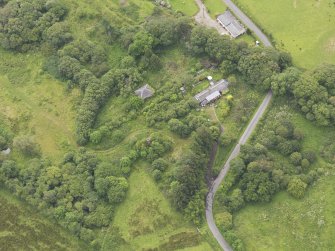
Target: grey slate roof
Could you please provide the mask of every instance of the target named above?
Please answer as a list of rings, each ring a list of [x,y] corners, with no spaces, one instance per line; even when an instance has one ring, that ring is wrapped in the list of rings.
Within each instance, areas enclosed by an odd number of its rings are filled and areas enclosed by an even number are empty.
[[[218,22],[221,23],[228,32],[235,38],[242,34],[246,32],[246,30],[243,26],[228,9],[225,12],[217,17]]]
[[[137,90],[135,92],[136,95],[143,99],[149,98],[150,97],[154,94],[154,90],[147,84]]]
[[[7,150],[3,150],[2,149],[1,154],[5,155],[9,155],[11,151],[11,149],[9,148],[5,149]]]
[[[201,105],[205,105],[218,97],[217,95],[220,94],[225,91],[228,90],[228,86],[229,84],[227,80],[223,79],[199,93],[194,96],[194,97]]]

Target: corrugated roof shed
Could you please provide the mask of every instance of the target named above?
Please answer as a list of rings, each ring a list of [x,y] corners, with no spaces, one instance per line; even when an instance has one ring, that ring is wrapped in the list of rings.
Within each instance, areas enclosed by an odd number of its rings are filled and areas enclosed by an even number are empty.
[[[221,95],[221,93],[227,90],[229,85],[228,81],[224,79],[218,81],[215,85],[211,86],[199,93],[194,96],[194,97],[201,105],[205,105],[211,101],[213,100],[208,101],[207,99],[208,97],[211,98],[213,93],[217,93],[214,96],[218,93]]]
[[[246,32],[246,30],[235,17],[229,10],[226,10],[225,12],[217,17],[218,22],[235,38],[242,34]]]
[[[142,87],[135,91],[135,94],[141,98],[144,99],[151,97],[154,93],[154,91],[147,83],[146,85]]]

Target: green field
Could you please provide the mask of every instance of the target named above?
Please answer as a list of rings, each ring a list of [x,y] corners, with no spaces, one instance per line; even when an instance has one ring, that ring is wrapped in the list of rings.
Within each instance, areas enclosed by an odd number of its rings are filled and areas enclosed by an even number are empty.
[[[332,0],[319,1],[311,0],[300,1],[296,0],[278,0],[274,1],[260,0],[238,0],[237,2],[243,11],[248,15],[268,33],[272,35],[278,48],[291,52],[295,65],[305,68],[310,68],[325,62],[331,63],[335,63],[335,6]]]
[[[0,251],[19,250],[74,250],[86,250],[87,248],[84,244],[80,242],[63,229],[58,226],[53,222],[47,220],[33,209],[19,201],[3,190],[0,190],[0,212],[1,210],[0,219]]]

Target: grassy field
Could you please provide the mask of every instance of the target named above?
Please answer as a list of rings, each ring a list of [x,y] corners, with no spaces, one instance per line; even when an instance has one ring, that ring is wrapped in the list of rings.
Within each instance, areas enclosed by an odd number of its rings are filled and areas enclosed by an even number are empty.
[[[216,18],[218,15],[223,13],[227,8],[227,7],[222,0],[205,0],[204,3],[208,11],[212,18],[216,19]]]
[[[306,68],[310,68],[324,62],[335,63],[335,25],[335,3],[331,0],[320,1],[310,0],[301,1],[295,0],[278,0],[274,1],[260,0],[237,0],[239,6],[268,33],[272,34],[278,48],[289,51],[292,54],[295,65]]]
[[[184,14],[188,16],[192,16],[196,14],[198,11],[199,10],[197,5],[194,0],[171,0],[169,1],[171,5],[174,10],[183,12]]]
[[[87,250],[87,247],[72,237],[64,230],[46,219],[31,208],[14,198],[6,192],[0,189],[0,251],[21,250]]]
[[[335,169],[326,167],[326,163],[320,154],[320,149],[334,132],[334,128],[321,128],[308,121],[298,112],[291,108],[293,122],[304,134],[303,149],[313,150],[317,155],[317,161],[311,168],[316,169],[321,167],[325,169],[325,174],[308,189],[305,197],[301,200],[297,200],[289,196],[287,192],[281,192],[275,196],[273,200],[269,203],[263,204],[249,205],[234,215],[234,230],[243,241],[248,250],[332,250],[335,244],[334,239],[335,229],[334,212],[335,198],[333,189],[333,185],[335,181]],[[273,109],[282,105],[291,105],[282,100],[277,100],[273,105]],[[285,161],[278,155],[278,161],[285,163]]]
[[[145,171],[146,167],[144,164],[139,164],[130,176],[130,187],[126,201],[117,209],[114,221],[114,226],[119,228],[125,239],[130,245],[125,246],[123,250],[151,250],[155,248],[166,248],[163,250],[189,250],[200,251],[215,250],[205,241],[203,236],[199,234],[197,230],[186,222],[181,215],[174,210],[164,196],[159,190],[153,180]]]

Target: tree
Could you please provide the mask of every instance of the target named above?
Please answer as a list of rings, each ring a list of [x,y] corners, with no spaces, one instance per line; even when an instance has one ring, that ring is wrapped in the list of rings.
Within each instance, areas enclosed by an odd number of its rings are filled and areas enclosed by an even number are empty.
[[[261,89],[268,89],[270,86],[270,79],[274,74],[279,72],[280,68],[279,68],[278,64],[271,56],[272,51],[266,51],[259,49],[250,50],[250,51],[246,56],[241,57],[238,63],[238,69],[248,83],[258,86]]]
[[[275,183],[271,178],[269,173],[265,172],[249,172],[244,174],[240,182],[240,186],[245,200],[249,202],[269,202],[272,196],[278,189],[278,184]]]
[[[151,50],[152,49],[154,40],[153,39],[151,35],[143,31],[140,31],[135,35],[133,43],[131,43],[128,49],[128,53],[135,58],[145,54],[146,52]]]
[[[108,194],[107,194],[109,202],[114,203],[118,203],[122,202],[126,195],[126,193],[128,189],[128,183],[126,179],[122,177],[116,177],[110,176],[109,178],[108,176],[109,187]]]
[[[6,149],[8,146],[8,142],[6,138],[0,135],[0,151]]]
[[[200,192],[198,192],[190,201],[185,209],[185,214],[188,220],[189,220],[193,223],[198,226],[201,226],[203,219],[203,213],[205,209],[205,206],[204,199]]]
[[[59,22],[54,24],[45,31],[43,35],[44,40],[49,43],[55,48],[57,49],[62,47],[66,44],[72,41],[73,38],[69,28],[67,24],[63,22]]]
[[[289,194],[298,199],[302,198],[304,196],[307,186],[307,184],[300,179],[301,178],[295,177],[289,181],[287,190]]]
[[[271,77],[271,88],[275,95],[284,95],[288,93],[291,93],[292,89],[294,83],[299,80],[301,73],[298,69],[294,67],[290,67],[283,72],[278,74],[276,74]]]
[[[187,137],[190,133],[190,131],[187,125],[186,125],[182,122],[180,120],[172,118],[168,123],[169,129],[173,132],[184,138],[185,137]]]
[[[245,203],[242,192],[239,188],[237,188],[233,190],[232,194],[223,198],[223,204],[226,209],[230,212],[234,212],[240,210],[238,209],[242,208]]]
[[[0,168],[0,179],[3,183],[4,182],[9,178],[10,179],[16,178],[18,176],[19,172],[19,170],[17,166],[16,162],[15,162],[11,160],[5,160],[2,164]]]
[[[232,229],[233,225],[233,218],[231,213],[225,211],[216,215],[216,220],[217,224],[221,230],[226,231]]]
[[[292,163],[293,164],[297,166],[298,165],[301,163],[302,157],[301,153],[297,152],[293,152],[290,156],[290,160]]]
[[[159,158],[153,161],[151,166],[152,170],[158,170],[163,172],[168,167],[168,163],[165,159],[161,158]]]

